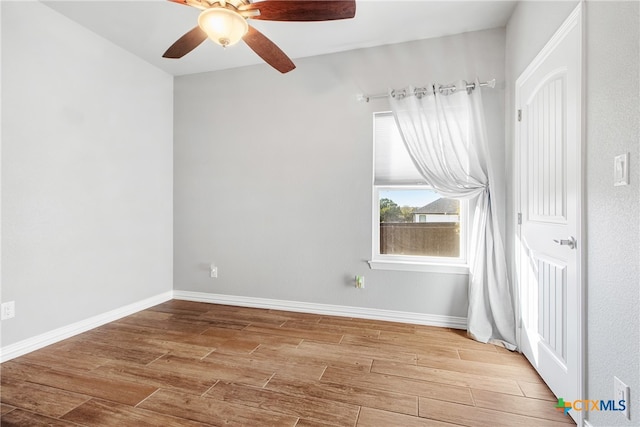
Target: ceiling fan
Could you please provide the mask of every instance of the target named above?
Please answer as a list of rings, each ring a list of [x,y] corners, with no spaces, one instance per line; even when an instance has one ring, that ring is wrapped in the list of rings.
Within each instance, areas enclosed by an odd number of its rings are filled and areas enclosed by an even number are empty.
[[[241,39],[259,56],[267,63],[282,73],[287,73],[295,68],[293,62],[278,46],[256,29],[247,23],[247,19],[278,21],[327,21],[354,18],[356,9],[355,0],[266,0],[253,3],[249,0],[168,0],[203,10],[198,17],[198,25],[186,33],[168,48],[162,57],[169,58],[180,58],[192,51],[208,37],[221,46],[225,47],[235,44]]]

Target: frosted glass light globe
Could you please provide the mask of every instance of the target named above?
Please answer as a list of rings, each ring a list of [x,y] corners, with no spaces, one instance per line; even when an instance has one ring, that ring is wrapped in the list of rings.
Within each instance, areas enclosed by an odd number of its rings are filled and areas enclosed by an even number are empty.
[[[211,40],[224,47],[232,45],[238,42],[248,32],[248,25],[244,17],[234,11],[220,7],[215,7],[204,10],[198,17],[198,24],[202,30],[206,33]]]

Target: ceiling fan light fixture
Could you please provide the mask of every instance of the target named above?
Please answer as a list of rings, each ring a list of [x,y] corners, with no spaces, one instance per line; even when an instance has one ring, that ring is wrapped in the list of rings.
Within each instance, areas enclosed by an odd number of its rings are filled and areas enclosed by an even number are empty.
[[[248,25],[245,18],[238,13],[232,10],[220,7],[208,8],[199,14],[198,21],[198,25],[208,36],[212,40],[216,43],[224,47],[232,45],[241,40],[248,30]]]

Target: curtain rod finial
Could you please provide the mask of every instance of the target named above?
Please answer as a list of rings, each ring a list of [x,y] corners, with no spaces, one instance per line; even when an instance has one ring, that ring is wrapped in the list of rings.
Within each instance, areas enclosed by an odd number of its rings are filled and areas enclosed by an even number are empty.
[[[356,95],[356,100],[359,102],[369,102],[369,97],[361,93],[357,94]]]
[[[495,88],[496,83],[496,79],[495,78],[493,79],[488,81],[487,83],[488,87],[493,88]]]

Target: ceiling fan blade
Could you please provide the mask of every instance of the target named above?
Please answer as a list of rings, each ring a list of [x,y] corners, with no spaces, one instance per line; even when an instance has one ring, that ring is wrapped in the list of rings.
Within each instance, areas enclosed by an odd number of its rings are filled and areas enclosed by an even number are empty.
[[[239,7],[240,11],[251,11],[256,9],[260,11],[260,15],[256,16],[251,16],[252,19],[278,21],[321,21],[345,19],[353,18],[355,16],[356,6],[355,0],[266,0]]]
[[[185,34],[172,44],[162,56],[166,58],[180,58],[189,53],[203,42],[207,38],[207,34],[197,26]]]
[[[246,44],[259,56],[266,62],[283,74],[295,69],[295,65],[287,55],[276,45],[269,39],[260,32],[251,26],[249,26],[249,29],[243,38]]]

